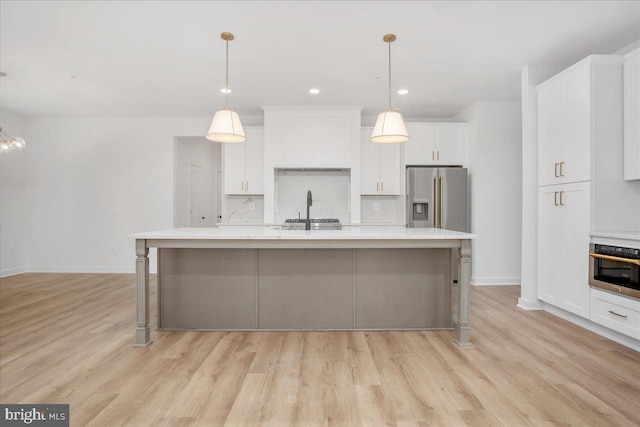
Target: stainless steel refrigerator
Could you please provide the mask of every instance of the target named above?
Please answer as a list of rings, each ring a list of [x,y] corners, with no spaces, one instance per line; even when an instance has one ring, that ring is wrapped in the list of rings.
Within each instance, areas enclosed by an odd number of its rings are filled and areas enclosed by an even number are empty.
[[[451,230],[469,232],[468,184],[466,168],[454,167],[407,166],[406,172],[407,216],[407,227],[424,228],[443,228]]]

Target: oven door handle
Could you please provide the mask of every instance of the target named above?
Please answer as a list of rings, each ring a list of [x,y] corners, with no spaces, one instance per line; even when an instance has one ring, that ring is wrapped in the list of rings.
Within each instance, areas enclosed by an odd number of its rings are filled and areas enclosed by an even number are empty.
[[[632,264],[640,266],[640,260],[624,258],[612,256],[600,254],[590,253],[589,255],[594,258],[597,258],[609,260]]]

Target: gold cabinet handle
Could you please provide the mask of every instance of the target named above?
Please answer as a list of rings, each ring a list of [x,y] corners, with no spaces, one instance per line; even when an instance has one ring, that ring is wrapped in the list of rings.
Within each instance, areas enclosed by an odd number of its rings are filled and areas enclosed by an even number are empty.
[[[248,193],[249,189],[249,183],[247,180],[246,185],[246,190]]]
[[[439,161],[440,160],[439,151],[438,149],[436,152],[437,158],[435,159]]]
[[[380,182],[380,190],[383,191],[384,191],[384,182]]]
[[[432,160],[435,160],[435,151],[432,150]]]
[[[563,171],[563,165],[566,163],[564,162],[560,162],[559,165],[559,174],[562,178],[564,176]]]
[[[564,197],[563,197],[565,192],[563,191],[558,192],[560,193],[560,206],[564,206]]]
[[[379,182],[376,182],[376,191],[379,191]]]
[[[620,262],[625,263],[632,264],[640,266],[640,260],[636,259],[633,259],[617,257],[613,256],[600,254],[590,253],[589,255],[594,258],[603,259]]]
[[[558,196],[558,192],[554,192],[554,204],[555,206],[559,206],[557,198]]]
[[[619,317],[625,318],[629,317],[627,315],[623,315],[615,312],[615,311],[610,310],[608,311],[611,315],[612,314]]]
[[[559,177],[558,170],[559,163],[554,163],[554,175],[555,177]]]

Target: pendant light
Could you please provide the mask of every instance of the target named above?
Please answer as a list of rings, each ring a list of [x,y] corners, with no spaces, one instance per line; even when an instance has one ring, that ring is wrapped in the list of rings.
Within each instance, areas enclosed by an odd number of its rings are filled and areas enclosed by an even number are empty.
[[[388,34],[383,37],[383,41],[389,44],[388,65],[388,109],[379,115],[373,130],[370,140],[376,143],[401,143],[409,140],[409,136],[400,112],[392,110],[391,103],[391,43],[396,40],[395,34]]]
[[[229,81],[228,65],[229,41],[234,39],[233,33],[223,32],[220,37],[226,42],[226,88],[225,92],[226,96],[225,108],[216,112],[213,118],[208,132],[206,138],[212,141],[226,143],[233,143],[244,142],[246,138],[244,130],[240,121],[239,115],[228,107],[229,88],[228,79]]]
[[[2,130],[0,126],[0,153],[2,153],[14,150],[22,150],[26,145],[26,141],[19,137],[12,137]]]

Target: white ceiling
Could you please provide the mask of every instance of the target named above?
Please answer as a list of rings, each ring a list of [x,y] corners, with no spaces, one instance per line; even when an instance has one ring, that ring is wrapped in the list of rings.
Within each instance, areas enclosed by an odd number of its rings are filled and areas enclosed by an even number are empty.
[[[397,33],[398,40],[392,45],[393,89],[408,88],[408,96],[393,95],[393,104],[408,118],[449,118],[476,101],[517,101],[520,97],[520,69],[526,65],[569,65],[592,53],[612,53],[640,39],[640,2],[636,1],[406,1],[214,1],[128,1],[0,1],[0,69],[8,75],[0,80],[0,106],[29,116],[208,116],[224,105],[224,42],[219,38],[222,31],[234,32],[236,39],[230,43],[230,106],[242,115],[261,116],[263,105],[364,106],[364,116],[373,116],[386,107],[387,45],[381,39],[385,33]],[[322,91],[314,96],[307,92],[314,86]]]

